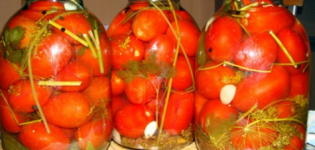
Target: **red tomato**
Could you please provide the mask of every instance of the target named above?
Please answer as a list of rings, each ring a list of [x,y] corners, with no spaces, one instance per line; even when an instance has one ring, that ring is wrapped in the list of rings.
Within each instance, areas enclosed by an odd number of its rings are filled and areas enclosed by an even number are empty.
[[[84,63],[79,61],[72,61],[66,65],[55,77],[55,80],[58,81],[77,81],[81,82],[81,85],[79,86],[58,86],[57,88],[58,90],[72,92],[81,91],[85,89],[91,84],[93,77],[93,73],[90,67]]]
[[[70,140],[69,138],[63,130],[58,127],[54,125],[49,124],[48,126],[50,130],[50,134],[49,132],[48,134],[44,124],[42,123],[33,123],[23,126],[23,127],[19,135],[20,140],[23,145],[30,149],[37,150],[57,150],[55,149],[62,150],[67,150],[70,145]]]
[[[195,116],[194,120],[195,118],[195,123],[198,123],[200,120],[200,115],[201,111],[203,108],[205,104],[205,103],[209,100],[203,97],[197,92],[195,94]]]
[[[111,100],[110,99],[110,81],[109,77],[103,76],[99,77],[94,77],[91,84],[84,90],[81,92],[84,94],[89,98],[91,105],[95,105],[97,106],[101,105],[107,101]]]
[[[292,27],[294,23],[295,19],[291,12],[286,9],[285,7],[279,6],[266,6],[268,7],[262,6],[258,6],[260,7],[255,7],[247,11],[249,15],[245,18],[241,20],[242,25],[246,28],[246,30],[252,34],[272,31],[277,34],[279,30],[280,30],[286,27]]]
[[[32,2],[28,7],[29,10],[43,11],[52,10],[65,10],[63,3],[56,1],[34,1],[36,2]]]
[[[194,115],[194,96],[195,98],[194,92],[187,93],[183,91],[180,91],[175,93],[171,93],[166,110],[166,112],[163,125],[163,130],[169,134],[172,135],[177,135],[182,133],[182,131],[186,130],[192,123],[192,122]],[[165,105],[167,99],[163,99],[161,103],[161,106],[159,110],[159,123],[161,124],[162,119]]]
[[[117,96],[123,93],[124,93],[126,87],[126,83],[122,80],[124,79],[119,78],[116,74],[117,72],[116,70],[112,70],[111,75],[111,93],[113,96]]]
[[[17,111],[18,112],[24,112],[22,113],[29,112],[33,112],[38,110],[37,106],[34,99],[34,94],[32,90],[30,81],[28,80],[22,80],[10,87],[9,92],[9,97],[8,101],[13,110]],[[52,91],[50,87],[40,86],[39,86],[37,81],[34,81],[34,86],[37,98],[41,107],[42,106],[48,101]]]
[[[107,38],[105,34],[102,34],[100,40],[101,52],[102,60],[103,58],[104,73],[102,73],[100,69],[99,56],[96,59],[93,55],[91,50],[90,49],[86,49],[81,45],[75,47],[76,51],[76,56],[77,60],[81,61],[87,64],[92,68],[94,77],[95,76],[100,76],[108,74],[111,66],[110,63],[110,49],[109,44],[110,43],[106,42]],[[84,51],[82,54],[82,50]]]
[[[15,28],[18,27],[22,27],[23,30],[25,30],[24,36],[20,42],[21,42],[19,46],[17,47],[20,49],[27,48],[31,41],[31,34],[32,36],[35,32],[36,26],[36,21],[29,17],[29,16],[22,14],[18,14],[14,16],[13,16],[6,25],[7,26],[8,26],[11,31]]]
[[[84,34],[88,34],[89,31],[92,30],[92,27],[88,20],[88,18],[83,14],[76,13],[68,14],[67,13],[55,21],[56,23],[60,25],[65,29],[69,31],[78,36],[82,36]],[[62,35],[72,44],[78,45],[80,43],[70,36],[65,33],[63,33],[63,31],[57,28],[53,28],[53,31],[58,33]],[[59,13],[63,13],[65,12],[61,12]]]
[[[276,113],[277,111],[278,118],[285,118],[292,117],[296,114],[297,110],[295,103],[292,101],[283,101],[279,102],[272,106],[276,108]]]
[[[149,6],[149,2],[147,1],[135,1],[133,2],[129,5],[129,9],[132,10],[139,10],[145,8]]]
[[[90,104],[89,100],[84,94],[80,93],[61,93],[49,99],[47,103],[43,106],[43,112],[48,122],[64,128],[73,128],[78,127],[88,122],[91,118],[93,114],[93,110]]]
[[[310,42],[307,34],[303,26],[300,21],[296,18],[295,22],[292,28],[292,29],[300,34],[304,42],[307,47],[307,52],[309,56],[307,57],[310,57],[311,51]]]
[[[297,129],[295,134],[292,135],[290,140],[289,145],[288,145],[284,147],[283,148],[283,149],[288,150],[303,150],[305,145],[306,131],[305,127],[303,125],[299,124],[293,124],[292,126]]]
[[[131,82],[127,84],[125,92],[127,97],[130,101],[131,102],[137,104],[145,104],[149,102],[151,98],[155,96],[156,94],[156,92],[159,88],[161,83],[157,76],[151,76],[147,78],[139,76],[132,80]]]
[[[172,38],[176,46],[178,41],[177,29],[180,32],[180,40],[181,40],[180,44],[182,45],[183,49],[180,47],[179,53],[184,55],[184,51],[188,56],[195,56],[197,52],[198,43],[199,37],[200,32],[199,29],[193,22],[185,20],[179,20],[177,21],[179,28],[180,29],[178,29],[177,28],[176,22],[171,22],[171,24],[169,28],[167,30],[166,35],[167,35]],[[174,33],[173,31],[174,29]]]
[[[99,149],[107,147],[110,143],[111,133],[113,128],[113,124],[111,119],[105,118],[101,118],[99,119],[91,120],[91,121],[84,125],[79,127],[76,132],[75,134],[75,138],[78,143],[80,148],[82,149],[86,149],[89,142],[91,142],[91,143],[95,149]]]
[[[165,99],[167,93],[162,89],[160,89],[158,93],[155,97],[151,98],[151,100],[145,105],[150,108],[154,114],[155,117],[157,112],[158,114],[158,108],[161,104],[162,100]]]
[[[215,20],[209,27],[205,34],[205,49],[210,59],[216,62],[228,61],[232,61],[235,53],[236,49],[241,42],[243,34],[242,28],[236,20],[226,16],[225,17],[221,17]]]
[[[221,90],[225,85],[230,84],[234,84],[233,80],[236,75],[235,71],[232,68],[228,67],[220,66],[212,69],[202,70],[198,70],[196,73],[196,89],[200,94],[202,96],[209,99],[215,99],[220,98],[220,94]],[[202,68],[213,67],[217,65],[218,65],[218,63],[210,62],[206,62]]]
[[[50,78],[58,73],[70,60],[72,56],[72,47],[70,43],[65,39],[59,35],[54,33],[52,33],[52,34],[44,38],[41,42],[37,47],[37,52],[31,57],[32,71],[33,75],[45,78]],[[28,68],[27,67],[26,72],[28,72]]]
[[[37,11],[31,10],[25,9],[27,10],[20,10],[19,14],[20,13],[22,15],[27,16],[27,18],[30,18],[34,20],[39,20],[43,17],[44,17],[47,12],[45,11]]]
[[[299,33],[290,28],[286,28],[281,30],[280,30],[277,36],[282,43],[286,49],[287,51],[295,62],[307,61],[308,60],[307,55],[307,48],[304,42],[304,41]],[[306,63],[305,63],[298,65],[296,69],[294,66],[284,66],[284,67],[288,72],[290,74],[296,74],[303,73],[301,72],[305,69]],[[278,50],[277,62],[280,63],[291,63],[289,59],[285,54],[283,50],[282,50],[279,45]]]
[[[178,20],[185,20],[195,23],[195,21],[191,15],[185,10],[175,10],[176,16]],[[173,12],[171,11],[167,12],[169,13],[169,21],[171,22],[175,21]]]
[[[19,80],[20,79],[19,70],[15,68],[14,69],[14,64],[10,62],[11,61],[4,59],[1,55],[0,57],[0,87],[3,89],[9,89],[10,85],[13,84],[14,84],[14,82]]]
[[[131,104],[130,103],[126,98],[127,97],[121,96],[116,96],[112,97],[112,104],[111,102],[112,106],[112,111],[114,116],[117,111],[119,109],[125,105],[127,104]]]
[[[240,45],[240,46],[237,51],[234,59],[236,64],[247,68],[259,70],[269,70],[271,65],[275,62],[277,55],[277,48],[278,46],[275,41],[269,33],[265,32],[263,33],[255,34],[244,40]]]
[[[281,66],[274,66],[271,73],[254,73],[246,77],[241,81],[237,85],[235,96],[232,102],[232,105],[242,112],[246,112],[250,109],[256,104],[258,105],[258,110],[263,108],[272,102],[285,98],[289,94],[290,86],[290,79],[288,74],[285,69]]]
[[[123,64],[127,63],[128,61],[137,60],[139,61],[143,59],[145,51],[145,48],[143,42],[139,40],[133,35],[125,35],[121,34],[111,38],[111,39],[110,43],[112,52],[111,59],[112,67],[115,69],[121,69],[123,68]]]
[[[272,144],[277,138],[279,134],[274,127],[270,124],[263,126],[259,124],[255,123],[255,124],[250,124],[253,122],[252,120],[248,119],[244,119],[236,125],[231,131],[230,136],[231,134],[231,141],[235,149],[244,150],[252,150],[267,146]]]
[[[248,5],[253,4],[251,3],[257,2],[261,4],[262,2],[267,3],[273,4],[272,0],[254,0],[256,1],[250,0],[243,0],[243,2],[245,6]]]
[[[25,116],[19,113],[15,112],[12,113],[9,108],[5,101],[6,100],[8,100],[8,94],[6,91],[2,90],[1,89],[2,94],[0,96],[0,109],[1,125],[4,130],[10,133],[16,133],[20,132],[21,128],[23,127],[18,124],[19,123],[21,123],[25,122],[26,120]],[[17,124],[16,120],[15,119],[16,118],[18,122]],[[16,117],[14,119],[14,116]],[[13,117],[13,113],[14,115]]]
[[[157,61],[158,63],[163,62],[165,62],[169,64],[172,64],[175,54],[175,46],[172,40],[169,36],[162,34],[164,35],[159,35],[154,38],[150,41],[150,43],[146,48],[146,50],[145,55],[146,59],[152,57],[152,55],[156,56]]]
[[[296,75],[291,75],[290,78],[290,85],[291,83],[290,90],[290,94],[289,92],[288,98],[293,98],[299,95],[303,95],[303,96],[307,97],[309,96],[310,86],[310,74],[308,70],[307,72],[298,74]]]
[[[149,41],[151,40],[158,35],[160,35],[166,32],[168,25],[166,18],[163,17],[167,15],[163,13],[163,15],[159,10],[153,9],[148,9],[146,10],[140,11],[135,17],[132,24],[132,30],[135,36],[139,39],[143,41]]]
[[[172,88],[178,90],[183,90],[188,88],[192,86],[193,84],[193,74],[195,69],[194,68],[194,60],[188,57],[188,61],[184,56],[180,55],[179,55],[177,60],[175,68],[176,68],[176,74],[174,78],[173,76]],[[189,62],[190,66],[188,64]]]
[[[144,105],[132,104],[128,104],[117,110],[117,111],[114,116],[114,125],[118,132],[123,136],[129,138],[138,138],[143,136],[146,126],[153,121],[154,121],[154,116],[150,109],[146,106]]]
[[[76,128],[61,128],[66,134],[70,139],[74,138],[75,132],[76,132]]]
[[[123,34],[128,34],[132,32],[131,27],[131,21],[126,21],[127,18],[128,20],[128,10],[126,9],[124,9],[118,13],[111,22],[107,30],[107,33],[108,37],[112,37],[116,35]]]
[[[237,109],[232,106],[222,104],[221,100],[219,99],[211,99],[213,100],[208,100],[204,105],[204,106],[201,110],[199,118],[200,118],[200,121],[197,120],[197,122],[199,122],[204,132],[209,133],[211,134],[211,130],[215,130],[216,127],[220,126],[220,122],[221,124],[223,120],[232,119],[236,119],[234,120],[228,120],[231,121],[231,122],[236,120],[238,115],[238,113]],[[210,122],[210,124],[207,128],[207,122]],[[214,120],[207,120],[209,119],[216,119]]]

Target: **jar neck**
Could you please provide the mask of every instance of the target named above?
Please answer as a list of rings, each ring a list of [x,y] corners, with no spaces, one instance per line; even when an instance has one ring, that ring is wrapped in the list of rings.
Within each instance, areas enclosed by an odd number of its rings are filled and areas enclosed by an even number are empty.
[[[72,7],[73,9],[73,5],[74,6],[79,9],[83,9],[84,7],[83,0],[23,0],[22,3],[23,3],[22,7],[23,5],[26,9],[30,4],[31,6],[31,3],[38,1],[43,1],[54,2],[58,2],[63,3],[65,7]],[[52,3],[47,3],[47,5],[49,5]],[[67,8],[66,9],[67,11]]]
[[[152,3],[154,3],[156,5],[161,6],[159,5],[166,6],[170,6],[170,2],[175,9],[180,9],[181,7],[180,0],[128,0],[130,6],[130,4],[148,3],[149,6],[153,6]]]

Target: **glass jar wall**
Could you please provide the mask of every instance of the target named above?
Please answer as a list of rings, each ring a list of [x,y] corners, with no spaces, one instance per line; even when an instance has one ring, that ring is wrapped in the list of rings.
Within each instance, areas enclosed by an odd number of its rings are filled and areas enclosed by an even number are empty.
[[[310,46],[307,35],[302,25],[285,7],[276,4],[271,0],[225,0],[223,6],[208,22],[202,31],[197,55],[196,76],[196,112],[195,117],[196,128],[195,135],[198,148],[216,150],[226,149],[233,150],[245,149],[249,150],[258,149],[304,149],[306,122],[308,110],[310,79]]]
[[[194,20],[188,12],[180,6],[180,0],[129,0],[128,6],[120,11],[111,22],[107,31],[112,50],[112,78],[111,82],[112,86],[112,106],[114,117],[114,127],[113,140],[117,143],[125,147],[136,149],[180,149],[191,143],[194,139],[193,132],[194,96],[195,98],[194,89],[195,85],[194,78],[194,62],[197,49],[199,34],[199,29]]]
[[[110,95],[110,47],[105,29],[98,19],[90,12],[85,9],[81,0],[26,0],[25,5],[7,21],[1,35],[0,57],[1,117],[1,135],[4,148],[8,150],[29,149],[49,149],[53,150],[82,149],[103,149],[108,147],[111,137],[111,133],[113,128]]]

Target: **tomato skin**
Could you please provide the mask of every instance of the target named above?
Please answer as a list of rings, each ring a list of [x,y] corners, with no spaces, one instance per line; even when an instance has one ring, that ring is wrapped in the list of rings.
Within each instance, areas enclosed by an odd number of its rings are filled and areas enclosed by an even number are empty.
[[[259,109],[263,108],[275,100],[279,100],[284,98],[288,96],[290,88],[290,81],[289,76],[285,69],[281,66],[274,66],[271,73],[254,73],[246,77],[238,83],[236,91],[235,96],[232,102],[232,105],[242,112],[246,112],[250,109],[257,103]]]
[[[164,34],[163,35],[159,35],[154,38],[150,41],[150,44],[146,47],[145,58],[147,59],[153,56],[150,55],[154,55],[156,56],[156,60],[158,63],[163,62],[165,62],[169,64],[172,64],[175,54],[175,46],[170,37]]]
[[[205,104],[205,103],[209,100],[203,97],[197,92],[195,92],[195,111],[194,115],[195,113],[195,117],[194,119],[196,124],[199,123],[200,119],[200,114]]]
[[[215,20],[208,29],[205,34],[205,46],[206,52],[210,59],[216,62],[228,61],[232,61],[235,53],[236,49],[241,42],[243,36],[243,32],[241,27],[236,20],[233,19],[225,16],[226,17],[221,17]]]
[[[242,25],[245,27],[248,32],[252,34],[272,31],[276,34],[282,29],[288,27],[292,27],[294,23],[295,19],[293,15],[284,7],[280,6],[271,6],[267,7],[261,6],[260,6],[253,8],[246,12],[249,13],[249,17],[241,20]]]
[[[13,84],[19,80],[20,76],[18,72],[19,71],[15,69],[13,65],[15,65],[1,56],[0,57],[0,88],[5,89],[9,89],[10,85]]]
[[[135,104],[145,104],[149,102],[151,98],[155,96],[156,94],[157,89],[160,87],[161,82],[158,78],[160,77],[155,76],[151,76],[148,78],[143,77],[139,76],[141,77],[137,77],[127,84],[126,88],[125,93],[130,102],[134,103]]]
[[[117,111],[118,110],[122,107],[127,104],[130,104],[130,100],[129,102],[127,98],[126,100],[126,97],[122,96],[114,96],[113,98],[112,96],[112,101],[111,106],[112,104],[112,111],[114,116]]]
[[[123,69],[123,64],[125,64],[129,61],[136,60],[140,61],[141,60],[144,58],[145,48],[143,42],[135,37],[134,35],[127,35],[121,34],[111,38],[110,43],[112,50],[111,60],[112,66],[115,69]]]
[[[207,118],[211,115],[213,115],[213,117],[221,121],[227,119],[231,118],[229,117],[233,117],[236,119],[238,115],[238,110],[232,106],[222,104],[221,100],[219,99],[210,99],[212,100],[208,100],[204,105],[204,106],[201,111],[200,114],[198,122],[200,123],[203,130],[206,134],[207,133],[211,131],[208,131],[206,126]],[[213,122],[213,120],[209,121],[211,122],[210,126],[211,126],[215,127],[217,124]]]
[[[37,111],[37,107],[34,98],[34,94],[32,90],[30,80],[21,80],[12,86],[9,90],[9,97],[8,101],[13,110],[17,111],[18,112],[23,112],[25,113]],[[39,86],[37,81],[34,81],[34,85],[38,101],[39,101],[40,106],[43,106],[48,100],[53,90],[49,87],[43,86]]]
[[[81,93],[76,93],[72,92],[74,93],[62,93],[55,96],[49,99],[47,103],[44,105],[42,109],[45,116],[48,122],[64,128],[73,128],[78,127],[88,122],[91,118],[94,112],[91,110],[92,108],[88,98],[83,94]]]
[[[151,40],[158,35],[165,33],[168,27],[168,23],[167,23],[165,18],[164,18],[162,13],[158,10],[152,9],[148,9],[140,12],[136,15],[132,23],[132,30],[134,35],[139,39],[143,41],[149,41]]]
[[[132,10],[139,10],[149,6],[149,3],[146,1],[140,1],[136,2],[133,2],[133,3],[129,5],[129,9]]]
[[[228,67],[221,66],[211,69],[203,70],[199,70],[197,71],[195,77],[196,85],[196,89],[200,94],[202,96],[209,99],[215,99],[220,98],[220,94],[221,90],[224,86],[228,84],[232,84],[231,79],[236,76],[235,72],[232,68]],[[204,64],[203,68],[212,67],[218,65],[218,63],[212,62],[209,61]]]
[[[305,29],[299,20],[296,17],[295,22],[292,28],[293,30],[300,34],[304,42],[307,47],[307,54],[309,58],[311,53],[311,49],[310,45],[311,45],[307,34]]]
[[[112,37],[116,35],[123,34],[128,34],[132,32],[131,27],[131,21],[128,21],[123,24],[123,23],[127,17],[128,11],[127,9],[124,9],[118,13],[114,18],[110,24],[108,28],[107,33],[108,37]]]
[[[277,36],[288,52],[294,61],[295,62],[307,61],[308,59],[306,53],[307,55],[307,48],[304,41],[299,33],[290,28],[287,28],[280,30]],[[284,66],[284,67],[288,72],[290,74],[297,74],[302,73],[305,68],[306,64],[307,63],[302,63],[304,64],[300,64],[297,69],[293,66]],[[282,63],[291,63],[290,61],[283,51],[279,45],[278,49],[277,62]]]
[[[192,122],[194,114],[194,96],[195,98],[194,92],[187,93],[183,91],[180,91],[175,93],[171,93],[168,103],[164,120],[163,129],[166,132],[171,135],[176,135],[181,134],[182,131],[188,129],[188,128]],[[159,123],[161,124],[163,114],[165,105],[165,100],[164,98],[161,102],[161,106],[159,110]]]
[[[199,37],[200,32],[199,29],[193,22],[185,20],[178,20],[177,22],[179,27],[180,33],[181,42],[180,42],[184,49],[183,50],[180,46],[179,54],[183,54],[184,56],[184,52],[189,56],[195,56],[197,52],[198,43]],[[171,22],[170,28],[169,26],[166,33],[166,35],[167,35],[173,39],[175,46],[177,46],[178,41],[176,37],[177,37],[177,27],[176,22]],[[175,33],[175,35],[171,28],[171,27],[174,29]]]
[[[307,97],[309,96],[310,86],[310,73],[308,70],[307,72],[294,75],[290,75],[290,84],[291,84],[290,88],[290,92],[288,96],[288,98],[293,98],[299,95],[302,95]]]
[[[114,116],[114,126],[121,135],[130,138],[138,138],[143,136],[144,135],[144,131],[147,125],[151,122],[155,120],[152,112],[148,107],[144,105],[132,104],[128,104],[117,110],[117,111]]]
[[[273,106],[276,108],[276,113],[277,111],[278,118],[287,118],[292,117],[296,114],[297,110],[295,109],[297,109],[294,102],[290,101],[282,101],[277,103]]]
[[[117,70],[112,70],[111,75],[111,93],[113,96],[117,96],[123,93],[124,93],[126,87],[126,83],[122,80],[124,79],[119,78],[116,74],[117,74]]]
[[[271,65],[275,62],[277,55],[277,50],[278,46],[275,41],[269,33],[265,32],[263,33],[255,34],[246,39],[240,44],[239,48],[236,53],[234,58],[235,62],[235,64],[252,69],[263,70],[269,70]]]
[[[64,6],[61,2],[55,1],[36,1],[32,3],[28,6],[29,11],[30,10],[41,11],[53,10],[51,9],[56,10],[65,10]]]
[[[90,85],[85,89],[81,92],[84,94],[89,98],[91,105],[95,105],[97,106],[101,105],[107,101],[111,100],[110,99],[110,81],[109,77],[103,76],[99,76],[101,77],[94,77]]]
[[[42,123],[31,123],[33,124],[24,125],[19,135],[20,140],[23,145],[30,149],[37,150],[43,150],[41,149],[50,150],[57,150],[55,149],[62,150],[67,150],[70,145],[70,140],[69,138],[63,130],[56,126],[51,124],[47,124],[51,132],[49,133],[48,134],[44,124]]]
[[[62,69],[70,60],[72,56],[72,47],[70,43],[65,39],[59,35],[54,33],[52,33],[52,34],[48,36],[38,45],[37,49],[37,53],[31,57],[32,71],[33,75],[38,76],[45,78],[50,78],[55,75],[62,70]],[[26,72],[28,72],[28,68],[26,68]]]
[[[188,61],[184,56],[180,55],[179,55],[177,59],[176,66],[176,74],[174,78],[173,76],[172,88],[178,90],[183,90],[188,88],[192,86],[193,84],[193,71],[195,70],[194,67],[194,60],[188,57]],[[189,66],[190,63],[190,67]],[[191,69],[189,68],[191,67]]]
[[[195,21],[191,15],[185,10],[175,10],[176,15],[178,20],[185,20],[190,21],[194,23],[195,23]],[[167,12],[169,13],[169,21],[171,22],[175,21],[174,15],[172,11]]]
[[[293,124],[292,127],[298,129],[295,131],[297,132],[292,135],[290,140],[289,145],[285,146],[284,149],[287,150],[303,150],[304,146],[305,146],[306,130],[304,126],[300,124]]]
[[[93,73],[90,67],[84,63],[79,61],[72,61],[66,65],[55,77],[55,80],[58,81],[76,81],[81,82],[81,85],[79,86],[59,86],[55,88],[61,91],[74,92],[81,91],[85,89],[91,84],[93,77]]]
[[[99,119],[91,120],[91,121],[84,125],[79,127],[76,132],[75,134],[75,138],[79,145],[81,149],[86,149],[88,142],[91,142],[94,148],[97,149],[104,147],[107,143],[109,146],[109,142],[111,137],[111,132],[113,128],[113,124],[111,119],[105,118],[101,118]]]

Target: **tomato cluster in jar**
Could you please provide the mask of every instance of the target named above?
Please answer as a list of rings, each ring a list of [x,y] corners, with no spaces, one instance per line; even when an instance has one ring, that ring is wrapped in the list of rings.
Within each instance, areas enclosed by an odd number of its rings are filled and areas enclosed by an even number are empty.
[[[68,1],[56,1],[42,0],[40,1],[27,1],[25,7],[18,11],[5,25],[1,38],[0,76],[1,98],[0,106],[3,144],[6,149],[56,149],[60,150],[75,149],[101,149],[109,146],[113,127],[110,97],[110,47],[104,26],[99,21],[96,17],[79,4]]]
[[[192,124],[194,109],[194,65],[200,31],[194,20],[187,11],[181,8],[177,0],[172,0],[172,5],[167,1],[160,0],[155,2],[151,1],[131,1],[126,8],[120,11],[115,17],[109,26],[107,32],[112,50],[112,76],[111,81],[112,93],[112,105],[115,131],[114,129],[113,140],[117,143],[124,146],[137,149],[152,149],[156,148],[167,149],[177,149],[185,146],[193,142]]]
[[[201,149],[246,149],[250,150],[257,149],[303,149],[305,141],[306,127],[308,109],[310,78],[310,48],[308,38],[302,25],[285,7],[276,5],[270,0],[244,0],[242,1],[225,1],[221,9],[209,21],[201,33],[199,46],[197,54],[196,81],[195,117],[196,129],[195,135],[197,146]]]

